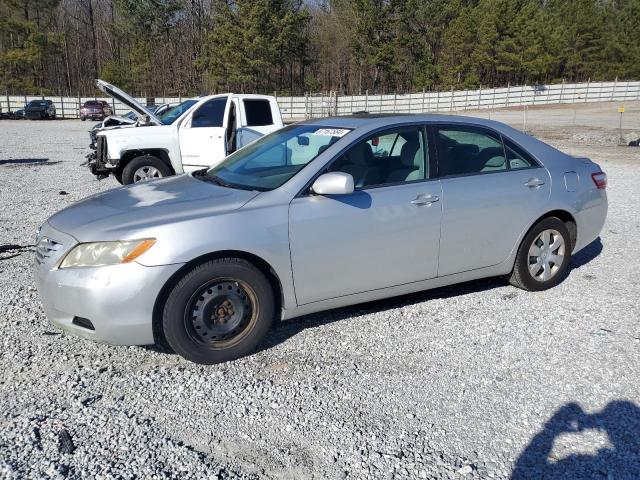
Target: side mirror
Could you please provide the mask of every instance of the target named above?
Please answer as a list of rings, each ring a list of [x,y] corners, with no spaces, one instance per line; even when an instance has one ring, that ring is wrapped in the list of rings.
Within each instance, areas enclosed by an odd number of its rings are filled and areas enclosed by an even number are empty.
[[[310,143],[309,137],[305,136],[299,136],[301,135],[297,136],[297,141],[298,145],[303,146],[308,146]]]
[[[342,195],[349,194],[354,192],[354,181],[352,175],[342,172],[333,172],[329,173],[326,173],[317,178],[310,189],[315,193],[322,195]]]

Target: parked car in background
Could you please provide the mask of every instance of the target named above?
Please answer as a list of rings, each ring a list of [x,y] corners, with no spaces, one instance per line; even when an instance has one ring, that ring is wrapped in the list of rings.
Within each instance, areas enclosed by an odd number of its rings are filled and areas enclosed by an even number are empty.
[[[33,100],[28,102],[24,109],[25,118],[30,119],[56,119],[56,108],[54,104],[51,100],[43,99],[41,100]]]
[[[148,112],[140,103],[123,91],[101,80],[97,80],[96,84],[99,89],[131,108],[141,117],[149,119],[143,123],[139,122],[134,126],[103,130],[97,133],[95,154],[90,157],[88,164],[91,171],[100,179],[113,174],[120,183],[129,184],[191,171],[218,164],[228,155],[245,145],[266,134],[282,128],[283,124],[279,108],[275,97],[262,95],[220,94],[197,98],[184,110],[185,104],[169,110],[161,118]]]
[[[80,108],[79,112],[79,116],[82,121],[89,119],[96,120],[101,120],[111,115],[112,113],[112,109],[110,105],[105,101],[97,100],[91,100],[85,102]]]
[[[185,175],[115,189],[95,195],[52,216],[39,230],[35,254],[38,287],[48,319],[69,333],[113,344],[151,344],[163,337],[182,357],[198,363],[218,363],[251,353],[264,337],[274,318],[282,319],[486,277],[506,277],[514,286],[534,292],[554,287],[564,279],[572,256],[599,237],[607,213],[606,176],[598,165],[587,158],[575,158],[500,122],[457,116],[421,115],[365,115],[309,120],[282,128],[235,152],[218,165]],[[523,300],[535,306],[537,296]]]

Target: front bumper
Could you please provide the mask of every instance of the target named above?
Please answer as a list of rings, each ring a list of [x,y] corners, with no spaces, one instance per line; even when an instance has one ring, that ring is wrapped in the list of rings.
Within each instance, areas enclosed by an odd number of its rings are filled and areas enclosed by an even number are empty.
[[[47,317],[51,323],[72,334],[96,341],[117,345],[142,345],[154,343],[152,320],[154,304],[163,286],[183,264],[147,267],[134,263],[104,267],[69,269],[58,269],[57,265],[62,257],[77,243],[72,237],[57,231],[45,224],[41,232],[41,238],[47,238],[48,242],[39,241],[36,251],[35,273],[38,291]],[[73,321],[76,317],[89,320],[93,326],[93,330]]]
[[[30,112],[25,112],[25,118],[34,120],[37,119],[43,119],[47,117],[47,112],[45,111],[32,111]]]

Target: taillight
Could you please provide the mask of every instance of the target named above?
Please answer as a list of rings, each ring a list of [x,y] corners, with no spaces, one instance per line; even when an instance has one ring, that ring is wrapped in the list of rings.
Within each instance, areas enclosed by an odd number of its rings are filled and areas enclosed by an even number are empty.
[[[605,173],[603,172],[596,172],[598,173],[593,173],[591,176],[594,183],[598,189],[605,189],[607,185],[607,177]]]

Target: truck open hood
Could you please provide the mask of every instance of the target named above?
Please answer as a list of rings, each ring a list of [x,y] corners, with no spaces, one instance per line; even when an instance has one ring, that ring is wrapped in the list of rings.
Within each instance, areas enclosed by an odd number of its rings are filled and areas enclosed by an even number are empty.
[[[158,125],[162,125],[161,120],[128,94],[120,89],[100,79],[96,79],[96,86],[104,93],[118,101],[126,105],[132,109],[140,119],[148,117],[151,123]]]

